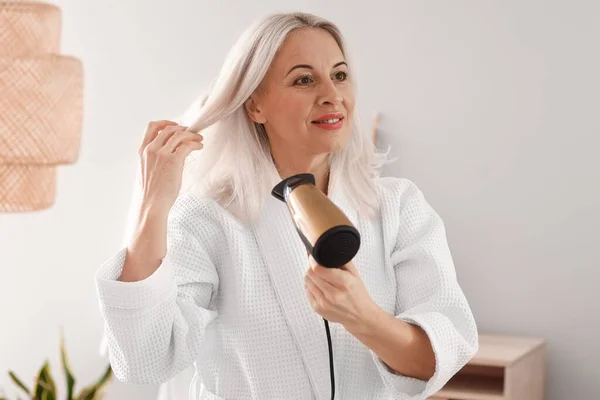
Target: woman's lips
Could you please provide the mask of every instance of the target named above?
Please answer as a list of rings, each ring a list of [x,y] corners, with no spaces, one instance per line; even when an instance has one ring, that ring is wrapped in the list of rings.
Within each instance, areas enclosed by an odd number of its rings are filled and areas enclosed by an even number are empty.
[[[329,130],[335,130],[339,129],[343,126],[344,120],[342,116],[338,121],[333,123],[329,122],[313,121],[312,124],[322,129]]]

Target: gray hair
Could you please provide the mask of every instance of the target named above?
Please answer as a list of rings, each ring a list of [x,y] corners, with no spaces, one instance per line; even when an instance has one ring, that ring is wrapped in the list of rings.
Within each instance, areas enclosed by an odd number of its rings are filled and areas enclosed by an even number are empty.
[[[189,130],[200,133],[204,138],[204,149],[191,153],[185,163],[182,190],[212,197],[241,219],[253,221],[258,217],[265,197],[276,183],[281,180],[273,161],[267,136],[262,125],[251,120],[243,104],[259,86],[278,51],[290,33],[300,28],[320,28],[330,33],[338,44],[345,58],[348,59],[347,49],[340,31],[332,22],[308,13],[292,12],[271,14],[253,23],[240,37],[230,50],[220,71],[207,92],[194,103],[181,118],[180,123],[187,126]],[[385,163],[387,154],[379,154],[370,136],[362,133],[358,113],[354,111],[350,137],[342,149],[330,155],[330,166],[333,171],[339,171],[343,183],[352,201],[362,215],[372,216],[378,207],[374,179],[379,176],[380,167]],[[350,83],[357,89],[353,78]]]

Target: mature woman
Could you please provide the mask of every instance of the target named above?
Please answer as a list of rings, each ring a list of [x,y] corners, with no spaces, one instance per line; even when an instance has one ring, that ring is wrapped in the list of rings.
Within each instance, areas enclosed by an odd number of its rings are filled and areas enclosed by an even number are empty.
[[[250,27],[233,47],[207,95],[199,103],[188,125],[163,120],[150,123],[140,148],[142,198],[130,242],[99,268],[96,278],[102,313],[105,319],[110,360],[118,380],[136,383],[163,383],[193,364],[198,372],[189,388],[192,399],[330,399],[334,392],[337,399],[424,399],[438,391],[476,352],[479,338],[471,310],[458,284],[442,221],[413,182],[405,178],[380,178],[381,161],[370,138],[360,132],[355,105],[355,80],[342,37],[335,24],[306,13],[284,13],[267,16]],[[352,261],[340,268],[325,268],[309,258],[284,204],[270,195],[272,187],[286,177],[300,173],[313,173],[317,187],[343,211],[361,234],[361,248]],[[331,368],[324,319],[330,323],[333,359]]]

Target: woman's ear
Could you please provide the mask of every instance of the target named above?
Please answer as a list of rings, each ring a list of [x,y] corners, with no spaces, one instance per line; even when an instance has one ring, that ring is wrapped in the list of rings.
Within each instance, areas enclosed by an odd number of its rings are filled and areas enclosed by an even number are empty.
[[[256,97],[254,93],[244,104],[244,106],[249,117],[255,122],[261,124],[263,124],[267,121],[262,111],[260,106],[258,105]]]

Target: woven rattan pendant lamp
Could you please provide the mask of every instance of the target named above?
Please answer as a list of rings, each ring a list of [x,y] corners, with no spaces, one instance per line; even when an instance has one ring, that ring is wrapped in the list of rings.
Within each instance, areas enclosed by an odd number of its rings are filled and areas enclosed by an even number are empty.
[[[76,162],[79,154],[83,114],[83,64],[76,58],[60,54],[61,16],[60,8],[52,4],[32,1],[0,1],[0,212],[24,212],[48,209],[55,203],[56,166],[62,164],[72,164]]]

